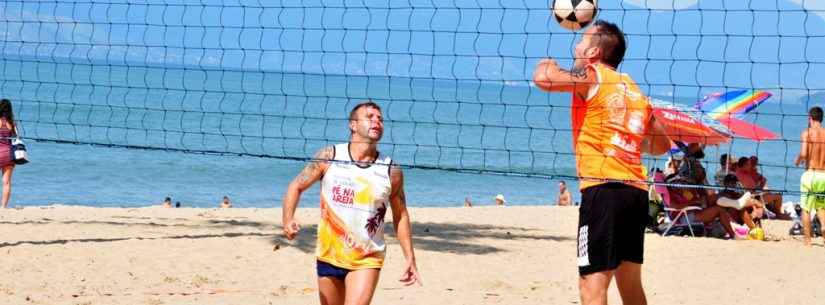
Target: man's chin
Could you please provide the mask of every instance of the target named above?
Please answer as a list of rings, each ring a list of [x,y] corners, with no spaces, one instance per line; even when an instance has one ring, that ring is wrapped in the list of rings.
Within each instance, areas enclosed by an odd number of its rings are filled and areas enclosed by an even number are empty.
[[[380,140],[382,138],[383,134],[384,133],[370,132],[369,132],[367,137],[371,140],[376,141],[376,142]]]

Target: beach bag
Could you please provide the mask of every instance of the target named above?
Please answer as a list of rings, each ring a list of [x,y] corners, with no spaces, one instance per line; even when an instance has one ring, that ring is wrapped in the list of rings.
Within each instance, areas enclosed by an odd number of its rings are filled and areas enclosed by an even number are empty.
[[[11,142],[11,158],[14,163],[20,165],[25,164],[29,162],[26,147],[22,139],[18,138],[13,138]]]

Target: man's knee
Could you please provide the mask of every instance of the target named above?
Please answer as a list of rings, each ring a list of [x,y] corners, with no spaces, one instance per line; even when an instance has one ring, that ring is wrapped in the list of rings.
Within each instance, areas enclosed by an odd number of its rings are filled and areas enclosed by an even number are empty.
[[[612,271],[603,271],[585,275],[581,275],[579,281],[579,288],[582,304],[584,305],[607,304],[607,292],[613,273]]]
[[[589,294],[593,294],[606,293],[613,275],[613,271],[602,271],[585,275],[581,275],[579,279],[579,288],[583,295],[586,291]]]

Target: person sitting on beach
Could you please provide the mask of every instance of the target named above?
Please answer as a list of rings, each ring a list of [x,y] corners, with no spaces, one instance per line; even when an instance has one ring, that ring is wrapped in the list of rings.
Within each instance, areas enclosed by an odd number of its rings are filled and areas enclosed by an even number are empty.
[[[691,143],[687,145],[677,141],[677,145],[684,151],[684,157],[675,173],[666,178],[666,183],[690,185],[707,185],[706,172],[700,161],[704,156],[703,148],[697,143]],[[683,187],[669,186],[671,202],[681,205],[689,205],[706,206],[709,195],[707,191],[701,188],[691,187]]]
[[[731,219],[741,225],[746,225],[749,229],[753,229],[759,227],[759,223],[764,213],[764,205],[749,192],[742,192],[742,186],[739,182],[737,176],[733,174],[729,174],[724,178],[723,185],[725,188],[718,194],[717,205],[730,209]]]
[[[172,206],[172,201],[170,197],[165,197],[164,201],[162,203],[162,207],[167,208],[171,208]]]
[[[495,200],[495,205],[498,206],[505,206],[506,202],[505,198],[504,198],[503,194],[499,194],[494,198]]]
[[[724,177],[735,172],[736,168],[736,164],[732,155],[722,154],[720,157],[720,167],[714,175],[714,179],[717,186],[724,186]]]
[[[663,173],[667,180],[668,177],[673,177],[677,172],[680,166],[683,159],[683,156],[680,154],[674,154],[670,156],[669,156],[667,161],[665,169]]]
[[[680,142],[676,142],[683,152],[684,156],[675,173],[666,179],[670,182],[678,182],[680,183],[698,185],[706,182],[706,172],[700,160],[705,157],[702,146],[697,143],[691,143],[686,146]]]
[[[223,208],[231,208],[232,206],[232,204],[228,196],[223,196],[222,202],[220,203],[220,207]]]
[[[736,170],[734,174],[736,175],[737,179],[742,186],[746,189],[755,190],[757,186],[757,181],[754,180],[754,176],[751,174],[750,167],[750,159],[746,157],[740,157],[737,162]]]
[[[572,196],[567,188],[565,181],[561,180],[563,181],[559,181],[559,196],[558,196],[556,204],[559,206],[568,206],[572,204]]]
[[[758,171],[759,165],[757,156],[751,156],[749,159],[749,169],[752,180],[756,182],[756,191],[761,191],[761,200],[764,204],[767,210],[772,213],[767,213],[769,217],[785,220],[791,220],[792,218],[789,214],[785,213],[782,209],[783,198],[781,193],[777,192],[771,192],[768,186],[766,178]]]
[[[473,205],[473,204],[469,198],[470,197],[465,197],[464,204],[465,207],[472,207]]]
[[[678,209],[682,209],[691,206],[697,206],[702,207],[702,209],[693,213],[693,219],[702,223],[707,226],[718,220],[731,239],[737,237],[730,223],[732,219],[725,208],[717,205],[704,206],[705,202],[701,200],[689,200],[690,198],[675,199],[674,196],[675,192],[671,190],[670,195],[671,200],[669,204],[671,208]],[[696,194],[690,189],[680,188],[676,191],[687,191],[691,190],[689,194]]]
[[[747,171],[753,181],[754,181],[755,185],[754,185],[756,189],[764,189],[767,185],[767,180],[764,176],[759,173],[758,166],[758,156],[749,156],[748,163],[749,167]]]

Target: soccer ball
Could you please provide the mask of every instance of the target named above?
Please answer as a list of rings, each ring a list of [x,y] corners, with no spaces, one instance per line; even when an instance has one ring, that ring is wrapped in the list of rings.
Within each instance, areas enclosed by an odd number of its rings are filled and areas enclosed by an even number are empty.
[[[553,12],[556,20],[561,26],[570,30],[576,31],[587,26],[595,19],[597,12],[597,0],[554,0],[553,7]]]

